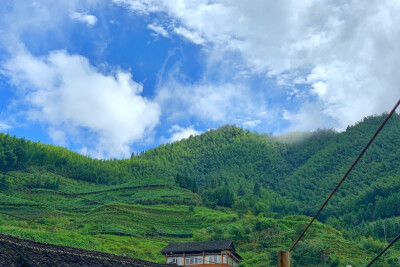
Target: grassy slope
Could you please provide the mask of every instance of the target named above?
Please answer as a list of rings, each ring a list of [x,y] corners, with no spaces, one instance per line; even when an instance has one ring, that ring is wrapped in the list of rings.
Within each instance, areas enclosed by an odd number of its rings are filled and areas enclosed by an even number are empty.
[[[177,241],[207,240],[213,238],[236,238],[239,252],[243,255],[248,266],[256,266],[275,265],[277,251],[288,248],[310,218],[299,216],[276,219],[248,215],[240,218],[230,209],[222,208],[215,210],[199,206],[192,208],[186,205],[170,205],[178,199],[190,198],[194,203],[198,202],[198,196],[187,190],[174,187],[158,187],[125,189],[133,184],[119,185],[120,190],[115,186],[97,185],[60,177],[61,181],[59,191],[72,193],[93,192],[79,197],[61,194],[48,189],[20,190],[24,181],[29,180],[33,174],[22,172],[10,172],[13,183],[7,192],[0,193],[1,199],[0,212],[4,212],[28,219],[21,220],[8,216],[0,216],[0,232],[34,240],[130,256],[142,259],[163,262],[163,257],[159,252],[168,242]],[[313,249],[322,249],[330,261],[337,259],[342,263],[360,266],[366,263],[371,256],[371,249],[363,243],[356,243],[343,233],[327,225],[316,223],[307,235],[306,242],[301,243],[293,259],[299,266],[304,257],[312,257],[307,262],[315,262],[314,267],[321,263],[321,254],[311,253]],[[371,240],[372,249],[378,250],[384,244]],[[140,205],[136,202],[148,200],[152,205]],[[302,259],[295,256],[302,255]],[[394,256],[398,251],[393,251]]]

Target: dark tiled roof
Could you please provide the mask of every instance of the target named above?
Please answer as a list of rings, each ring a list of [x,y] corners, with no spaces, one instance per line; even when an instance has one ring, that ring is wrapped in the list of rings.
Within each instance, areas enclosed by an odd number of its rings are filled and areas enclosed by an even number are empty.
[[[232,240],[216,240],[218,241],[195,242],[169,243],[160,253],[166,254],[189,253],[215,252],[219,252],[223,250],[227,250],[231,251],[234,255],[240,259],[242,259],[240,255],[238,255],[236,251]]]
[[[0,234],[0,260],[1,266],[27,266],[31,267],[44,266],[111,266],[131,266],[154,267],[168,266],[170,265],[149,262],[131,258],[104,253],[73,248],[68,247],[35,242],[14,237],[7,235]]]

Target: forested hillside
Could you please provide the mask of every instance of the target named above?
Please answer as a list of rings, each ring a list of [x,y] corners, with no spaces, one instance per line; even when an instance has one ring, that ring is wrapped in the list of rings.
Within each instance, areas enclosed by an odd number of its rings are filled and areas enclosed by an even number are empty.
[[[2,209],[10,211],[15,205],[37,207],[50,200],[45,195],[56,190],[70,194],[88,197],[94,202],[87,207],[82,199],[74,201],[72,213],[84,209],[95,214],[100,206],[112,203],[135,205],[186,205],[194,215],[199,207],[237,214],[239,228],[235,230],[231,224],[233,219],[220,213],[222,225],[229,224],[229,237],[243,243],[243,249],[252,242],[251,233],[268,229],[269,235],[271,227],[263,228],[261,221],[269,219],[268,224],[274,224],[286,216],[297,215],[312,216],[349,167],[387,115],[369,117],[340,133],[330,130],[319,130],[315,132],[277,137],[271,135],[254,133],[234,126],[226,126],[170,144],[166,144],[139,154],[133,153],[130,159],[118,160],[100,160],[80,155],[64,148],[29,141],[0,133],[0,192]],[[339,231],[346,240],[357,240],[373,251],[400,232],[400,115],[394,114],[357,166],[318,219]],[[140,234],[148,232],[158,232],[178,238],[205,238],[200,236],[225,236],[218,229],[218,221],[203,224],[197,231],[194,225],[177,232],[161,225],[141,230]],[[81,218],[76,218],[75,226],[80,225],[84,233],[117,232],[135,236],[124,223],[115,229],[105,226],[93,225]],[[300,230],[287,225],[287,234],[282,228],[275,229],[283,243],[289,243],[294,236],[288,232]],[[51,197],[55,202],[52,208],[55,212],[68,210],[65,197]],[[253,241],[265,249],[279,245],[262,244],[262,240]],[[247,219],[253,227],[249,230],[245,227]],[[249,247],[249,251],[256,253],[257,248]],[[370,236],[381,241],[368,240]],[[304,243],[304,247],[317,245]],[[342,259],[334,256],[328,260]],[[330,231],[323,228],[324,235]]]

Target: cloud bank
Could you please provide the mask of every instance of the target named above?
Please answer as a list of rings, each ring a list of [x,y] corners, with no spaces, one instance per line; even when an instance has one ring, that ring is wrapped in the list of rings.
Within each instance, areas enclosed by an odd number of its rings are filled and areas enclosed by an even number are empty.
[[[78,55],[70,55],[65,50],[51,52],[45,57],[37,58],[25,51],[21,52],[3,64],[3,70],[10,78],[11,83],[24,90],[20,93],[21,99],[28,108],[26,115],[28,120],[39,121],[48,127],[50,135],[56,143],[66,145],[66,134],[79,139],[84,136],[80,130],[88,130],[95,138],[94,150],[86,151],[91,155],[99,157],[119,157],[131,155],[130,145],[134,142],[142,139],[158,124],[161,111],[159,105],[141,96],[142,90],[142,85],[132,80],[131,74],[119,69],[103,72],[91,65],[86,58]],[[90,140],[86,139],[81,141],[93,144]]]
[[[183,1],[152,0],[148,1],[134,0],[113,0],[116,4],[124,6],[141,15],[153,14],[166,16],[170,19],[165,23],[170,32],[198,45],[203,45],[208,53],[209,61],[226,60],[239,53],[242,66],[247,74],[269,77],[276,80],[278,85],[292,93],[292,97],[301,103],[293,108],[282,113],[282,117],[290,121],[290,130],[303,129],[310,130],[325,126],[329,120],[330,127],[341,130],[365,116],[383,112],[389,109],[400,96],[398,85],[400,81],[400,51],[397,45],[400,41],[400,2],[387,0],[381,1],[370,1],[367,6],[360,0],[344,1],[327,1],[321,2],[316,0],[302,1],[289,0],[281,1],[258,1],[230,0],[222,2],[194,0]],[[319,118],[315,120],[315,113],[321,114]]]

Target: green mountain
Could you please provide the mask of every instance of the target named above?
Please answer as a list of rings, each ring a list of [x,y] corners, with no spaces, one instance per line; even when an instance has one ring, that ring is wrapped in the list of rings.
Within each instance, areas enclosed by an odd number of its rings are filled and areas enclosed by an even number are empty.
[[[265,266],[266,262],[272,265],[276,263],[276,251],[288,248],[310,219],[305,216],[312,216],[347,170],[384,119],[385,115],[369,117],[340,133],[330,130],[319,130],[308,133],[296,133],[278,137],[255,133],[228,125],[181,141],[163,145],[123,160],[99,160],[77,154],[64,148],[29,141],[0,133],[0,232],[37,240],[127,255],[149,260],[162,261],[162,255],[158,253],[167,242],[227,238],[234,239],[248,266]],[[350,264],[356,266],[364,264],[400,231],[400,115],[394,114],[385,127],[318,219],[322,222],[317,223],[296,248],[292,257],[296,264],[311,266]],[[395,264],[400,254],[400,247],[394,247],[383,259],[380,266]]]

